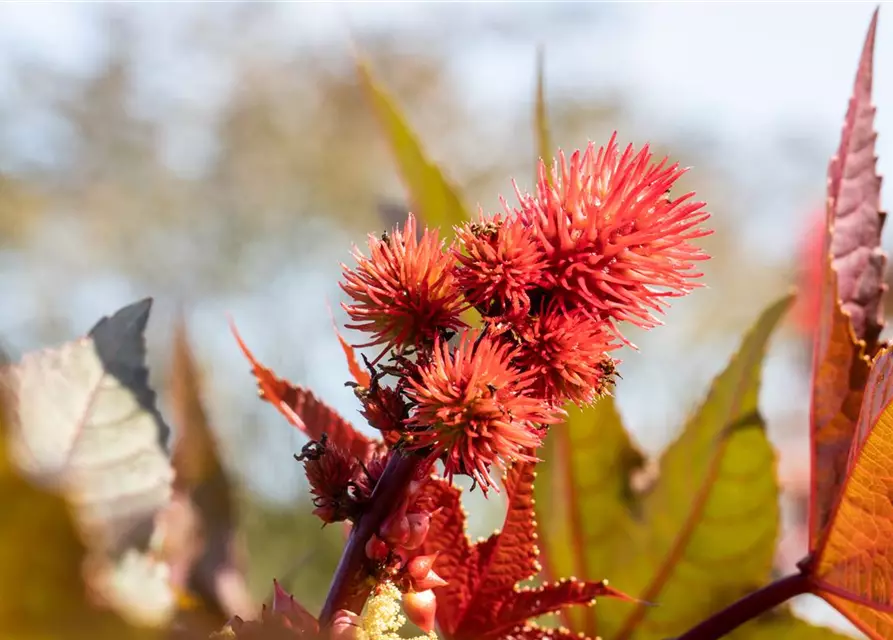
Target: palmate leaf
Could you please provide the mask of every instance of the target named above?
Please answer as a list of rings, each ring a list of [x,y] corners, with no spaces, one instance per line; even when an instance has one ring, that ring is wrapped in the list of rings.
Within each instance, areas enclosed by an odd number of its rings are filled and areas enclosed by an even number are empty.
[[[644,496],[631,488],[631,475],[641,470],[643,458],[630,441],[611,402],[571,414],[567,425],[553,428],[538,481],[537,502],[545,562],[550,572],[587,578],[607,577],[620,589],[658,607],[607,601],[595,608],[595,615],[570,618],[571,628],[590,637],[655,639],[676,636],[769,578],[778,526],[777,486],[774,453],[766,437],[763,421],[758,411],[759,374],[768,338],[792,300],[785,297],[764,312],[724,372],[717,377],[704,403],[660,460],[660,475]],[[811,627],[783,612],[782,623],[796,634],[811,633]],[[553,491],[569,496],[566,507],[556,503]]]
[[[505,484],[508,505],[503,529],[472,545],[465,531],[465,516],[459,498],[460,490],[440,478],[433,479],[425,489],[435,511],[421,554],[439,554],[433,568],[448,584],[437,589],[437,621],[442,637],[448,640],[495,640],[530,636],[533,619],[544,614],[560,611],[568,606],[591,604],[597,596],[627,597],[601,581],[585,581],[572,578],[531,588],[519,588],[518,584],[535,576],[539,571],[536,525],[533,506],[533,463],[515,463],[506,475]]]
[[[173,354],[169,379],[169,391],[176,435],[171,456],[176,474],[174,486],[176,507],[166,513],[166,545],[174,583],[198,597],[204,610],[211,614],[215,628],[234,615],[250,618],[256,609],[248,591],[243,569],[236,553],[239,542],[235,537],[236,517],[232,486],[220,459],[217,442],[202,401],[200,373],[191,348],[185,324],[181,317],[174,329]]]
[[[877,20],[875,11],[863,49],[853,91],[844,123],[839,149],[829,168],[827,203],[828,228],[825,239],[825,265],[819,321],[814,340],[811,426],[813,486],[810,497],[810,549],[815,549],[828,522],[832,507],[846,476],[846,467],[863,390],[868,374],[869,357],[878,349],[877,339],[882,327],[881,298],[884,290],[883,275],[886,259],[879,246],[885,214],[880,211],[880,179],[876,171],[874,117],[875,109],[871,103],[873,53]]]
[[[84,602],[84,584],[74,585],[75,572],[80,580],[81,561],[86,553],[86,578],[93,596],[135,624],[164,626],[174,611],[174,598],[163,566],[154,553],[155,518],[170,500],[172,472],[165,448],[168,429],[155,407],[155,395],[148,385],[143,332],[147,324],[151,300],[143,300],[99,321],[87,337],[57,348],[26,354],[20,363],[3,368],[2,375],[9,447],[4,450],[6,479],[4,529],[2,545],[0,600],[10,607],[7,614],[37,606],[61,606],[58,616],[45,609],[45,614],[59,621],[67,617],[62,602],[70,597],[78,609]],[[70,504],[72,517],[85,549],[74,542],[63,504]],[[55,498],[25,487],[18,473],[57,496]],[[2,620],[3,630],[16,628],[18,622]],[[19,593],[26,582],[35,586]]]
[[[371,70],[365,61],[358,59],[357,65],[360,80],[369,97],[371,105],[381,125],[382,130],[391,148],[401,177],[408,192],[414,213],[430,228],[439,228],[443,238],[449,241],[452,236],[452,226],[465,223],[470,216],[458,190],[426,155],[416,135],[394,101],[373,77]]]

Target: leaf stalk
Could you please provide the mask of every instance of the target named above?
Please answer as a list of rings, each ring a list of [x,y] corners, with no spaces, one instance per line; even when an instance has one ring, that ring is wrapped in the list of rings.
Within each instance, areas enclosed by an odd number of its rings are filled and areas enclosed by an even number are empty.
[[[740,626],[792,598],[810,591],[810,577],[807,573],[799,572],[779,579],[749,594],[708,618],[674,640],[716,640],[731,632]]]

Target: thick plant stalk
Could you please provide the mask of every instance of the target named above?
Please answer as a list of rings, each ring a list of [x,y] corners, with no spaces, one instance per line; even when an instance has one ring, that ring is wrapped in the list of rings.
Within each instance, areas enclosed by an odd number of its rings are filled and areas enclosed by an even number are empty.
[[[344,609],[360,613],[371,591],[371,583],[367,580],[363,570],[366,561],[365,548],[370,537],[378,531],[395,506],[399,505],[422,466],[426,464],[425,458],[415,454],[396,451],[390,460],[375,488],[370,500],[370,507],[353,527],[332,580],[328,594],[319,617],[320,628],[329,626],[338,610]]]
[[[718,640],[738,627],[796,596],[806,593],[810,590],[810,576],[805,573],[796,573],[777,580],[735,602],[676,638],[676,640]]]

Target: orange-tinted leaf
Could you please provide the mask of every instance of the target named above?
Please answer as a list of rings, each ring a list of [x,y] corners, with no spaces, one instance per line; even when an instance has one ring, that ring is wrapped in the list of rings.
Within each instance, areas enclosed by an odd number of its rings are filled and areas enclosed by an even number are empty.
[[[866,605],[857,603],[847,599],[820,591],[816,594],[819,595],[851,621],[860,630],[874,640],[884,640],[893,637],[893,613],[885,611],[878,611]]]
[[[875,169],[873,117],[875,109],[871,104],[872,62],[877,14],[875,13],[867,36],[843,129],[840,148],[829,169],[827,208],[826,260],[819,325],[815,334],[813,360],[813,388],[811,421],[813,485],[810,508],[810,548],[815,549],[827,524],[833,504],[846,476],[846,468],[862,391],[868,372],[867,356],[873,354],[882,324],[880,302],[884,287],[882,275],[886,260],[878,245],[884,214],[879,211],[880,180]]]
[[[177,493],[176,506],[166,514],[166,546],[173,554],[167,558],[172,568],[172,578],[179,586],[190,589],[202,602],[204,608],[225,620],[235,615],[246,616],[254,615],[255,606],[249,594],[242,567],[237,559],[236,518],[230,482],[220,461],[218,447],[201,399],[201,385],[198,367],[189,344],[186,327],[181,318],[175,325],[172,368],[169,380],[171,401],[176,430],[172,459],[176,475],[174,486]]]
[[[893,575],[889,561],[893,554],[893,476],[890,469],[890,453],[893,449],[893,349],[884,349],[875,360],[861,409],[848,476],[831,517],[825,537],[816,552],[812,575],[820,593],[854,622],[875,638],[889,638],[893,627]]]
[[[448,584],[435,590],[437,597],[437,622],[446,640],[492,640],[515,637],[514,632],[529,626],[533,618],[574,605],[591,603],[597,596],[630,598],[608,587],[606,583],[571,579],[533,589],[519,589],[518,584],[535,576],[539,569],[533,501],[534,464],[517,462],[506,475],[505,482],[508,504],[504,528],[472,546],[465,533],[465,516],[459,501],[459,490],[439,478],[432,480],[426,489],[436,508],[442,509],[434,515],[421,554],[439,553],[434,569]]]
[[[286,418],[289,422],[312,439],[319,440],[326,433],[330,443],[362,460],[367,459],[378,443],[358,431],[335,411],[316,398],[314,394],[305,388],[293,385],[287,381],[277,377],[272,371],[258,362],[242,340],[233,323],[231,329],[240,347],[252,366],[252,371],[258,383],[261,397],[275,406]]]

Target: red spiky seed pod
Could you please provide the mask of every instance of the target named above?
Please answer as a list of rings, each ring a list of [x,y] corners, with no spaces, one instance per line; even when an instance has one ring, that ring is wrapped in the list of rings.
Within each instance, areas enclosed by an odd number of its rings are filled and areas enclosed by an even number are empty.
[[[492,464],[503,467],[514,460],[536,460],[529,452],[541,444],[541,425],[560,422],[562,411],[526,393],[531,383],[531,377],[512,365],[513,348],[505,342],[474,331],[465,331],[454,350],[446,341],[438,340],[429,363],[419,368],[416,377],[408,380],[407,395],[414,404],[414,410],[406,424],[413,437],[407,449],[430,450],[432,457],[443,459],[445,476],[449,478],[458,473],[471,475],[485,492],[494,484],[489,472]]]
[[[458,260],[457,277],[467,300],[485,316],[509,321],[523,318],[531,309],[530,293],[545,283],[545,255],[536,241],[533,229],[513,215],[505,216],[497,215],[490,218],[482,217],[480,222],[469,223],[457,229],[457,236],[463,252],[455,251]]]
[[[616,364],[608,353],[619,347],[604,322],[598,321],[580,311],[562,312],[554,303],[547,310],[517,326],[514,333],[515,343],[519,346],[513,361],[520,369],[533,374],[530,393],[558,407],[568,401],[581,405],[592,403],[610,391],[613,385]]]
[[[404,227],[380,238],[369,235],[370,256],[366,257],[356,248],[353,255],[357,263],[355,270],[342,265],[344,280],[340,286],[354,303],[342,305],[353,322],[346,327],[371,333],[371,340],[359,346],[387,345],[382,354],[391,348],[401,348],[430,343],[436,336],[448,331],[454,331],[464,326],[459,317],[465,306],[454,272],[454,258],[451,251],[445,251],[436,231],[426,229],[418,239],[415,216],[410,214]]]
[[[631,144],[621,154],[614,135],[606,147],[596,149],[591,142],[584,152],[576,151],[568,163],[561,153],[549,179],[545,165],[541,162],[536,195],[518,195],[520,203],[519,217],[533,228],[548,265],[546,271],[548,293],[566,311],[578,309],[607,322],[618,335],[616,322],[627,321],[644,328],[650,328],[660,323],[653,314],[664,310],[669,298],[685,295],[700,284],[693,281],[702,275],[694,269],[697,263],[709,256],[690,242],[712,232],[700,226],[710,215],[703,210],[703,203],[691,201],[692,193],[673,199],[667,194],[685,171],[676,164],[668,166],[666,160],[654,164],[648,146],[636,152]]]

